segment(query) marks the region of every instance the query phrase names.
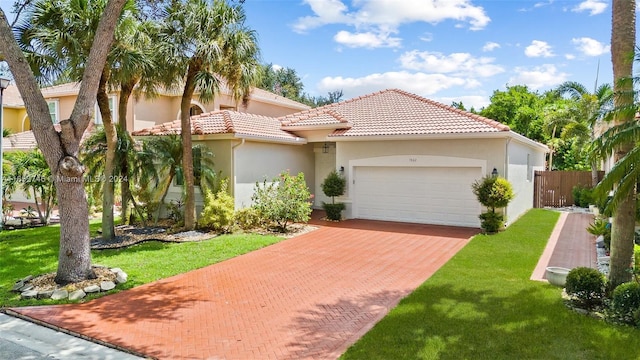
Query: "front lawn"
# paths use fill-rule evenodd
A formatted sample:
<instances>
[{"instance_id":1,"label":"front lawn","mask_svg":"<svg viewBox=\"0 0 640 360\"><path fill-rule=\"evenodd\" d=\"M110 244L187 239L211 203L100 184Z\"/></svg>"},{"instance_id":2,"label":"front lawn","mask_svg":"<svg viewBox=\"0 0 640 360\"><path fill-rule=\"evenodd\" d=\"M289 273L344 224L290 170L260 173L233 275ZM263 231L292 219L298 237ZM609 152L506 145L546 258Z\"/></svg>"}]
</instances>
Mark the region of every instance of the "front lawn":
<instances>
[{"instance_id":1,"label":"front lawn","mask_svg":"<svg viewBox=\"0 0 640 360\"><path fill-rule=\"evenodd\" d=\"M129 288L206 266L276 243L283 239L275 236L237 234L233 235L225 235L201 242L175 243L148 242L117 250L92 250L93 263L122 269L129 274L129 281L109 293ZM60 303L49 300L20 300L19 295L10 291L15 281L28 275L38 275L56 271L59 245L59 225L44 227L0 232L0 308ZM91 225L92 232L100 228L100 223ZM86 299L96 298L95 294Z\"/></svg>"},{"instance_id":2,"label":"front lawn","mask_svg":"<svg viewBox=\"0 0 640 360\"><path fill-rule=\"evenodd\" d=\"M561 290L548 284L529 280L559 215L557 212L533 209L503 232L494 236L478 235L440 270L404 300L343 355L343 359L604 359L640 359L640 329L613 325L572 312L565 307L560 296Z\"/></svg>"}]
</instances>

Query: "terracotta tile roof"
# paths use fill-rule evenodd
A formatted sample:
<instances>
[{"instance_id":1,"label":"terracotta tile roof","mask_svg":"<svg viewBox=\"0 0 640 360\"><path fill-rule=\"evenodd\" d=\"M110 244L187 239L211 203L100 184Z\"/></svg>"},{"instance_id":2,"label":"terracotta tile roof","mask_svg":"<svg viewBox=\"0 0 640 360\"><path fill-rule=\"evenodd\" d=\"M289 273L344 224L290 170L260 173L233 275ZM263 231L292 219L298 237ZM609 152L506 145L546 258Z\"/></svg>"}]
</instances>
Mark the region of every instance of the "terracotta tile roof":
<instances>
[{"instance_id":1,"label":"terracotta tile roof","mask_svg":"<svg viewBox=\"0 0 640 360\"><path fill-rule=\"evenodd\" d=\"M329 136L372 136L445 134L498 132L510 130L508 126L487 118L451 107L398 89L389 89L367 95L279 118L287 128L293 129L296 124L309 124L315 122L322 123L323 119L335 118L346 124L352 124L350 128L339 129Z\"/></svg>"},{"instance_id":2,"label":"terracotta tile roof","mask_svg":"<svg viewBox=\"0 0 640 360\"><path fill-rule=\"evenodd\" d=\"M297 127L311 126L316 125L342 125L346 128L349 128L353 125L338 112L330 109L326 109L323 107L309 110L301 113L292 114L281 118L282 125L293 130Z\"/></svg>"},{"instance_id":3,"label":"terracotta tile roof","mask_svg":"<svg viewBox=\"0 0 640 360\"><path fill-rule=\"evenodd\" d=\"M48 98L59 96L64 96L77 95L79 91L80 87L80 82L69 82L71 83L66 83L58 85L47 87L42 88L41 90L43 97Z\"/></svg>"},{"instance_id":4,"label":"terracotta tile roof","mask_svg":"<svg viewBox=\"0 0 640 360\"><path fill-rule=\"evenodd\" d=\"M223 134L234 134L235 137L242 138L257 138L267 140L305 143L305 141L292 134L281 129L281 124L278 119L270 117L227 110L221 110L192 117L191 121L192 135ZM158 135L181 134L180 120L171 122L132 132L133 136L143 136Z\"/></svg>"},{"instance_id":5,"label":"terracotta tile roof","mask_svg":"<svg viewBox=\"0 0 640 360\"><path fill-rule=\"evenodd\" d=\"M25 151L32 150L38 147L33 131L32 130L16 133L4 138L3 137L2 146L3 151ZM81 140L81 142L85 140L93 131L95 129L95 125L93 123L89 123L89 125L85 131ZM60 132L60 124L53 124L56 131Z\"/></svg>"},{"instance_id":6,"label":"terracotta tile roof","mask_svg":"<svg viewBox=\"0 0 640 360\"><path fill-rule=\"evenodd\" d=\"M3 92L3 106L8 107L24 107L24 103L22 98L16 85L12 82Z\"/></svg>"}]
</instances>

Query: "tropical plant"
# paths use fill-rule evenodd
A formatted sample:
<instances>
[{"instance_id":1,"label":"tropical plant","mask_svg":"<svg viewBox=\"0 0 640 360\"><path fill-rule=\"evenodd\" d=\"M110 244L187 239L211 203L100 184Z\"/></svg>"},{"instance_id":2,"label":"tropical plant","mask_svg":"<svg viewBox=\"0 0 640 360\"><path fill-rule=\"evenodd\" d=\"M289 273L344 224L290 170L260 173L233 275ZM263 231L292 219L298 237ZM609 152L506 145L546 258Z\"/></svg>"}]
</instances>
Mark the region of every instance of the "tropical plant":
<instances>
[{"instance_id":1,"label":"tropical plant","mask_svg":"<svg viewBox=\"0 0 640 360\"><path fill-rule=\"evenodd\" d=\"M345 203L335 203L335 197L343 195L346 188L346 179L338 174L334 169L333 171L328 174L321 185L322 190L326 196L330 196L333 200L330 204L323 202L322 205L326 213L329 220L339 221L341 218L341 213L345 208Z\"/></svg>"},{"instance_id":2,"label":"tropical plant","mask_svg":"<svg viewBox=\"0 0 640 360\"><path fill-rule=\"evenodd\" d=\"M504 227L504 216L500 213L496 213L496 208L502 208L507 206L514 196L512 187L508 180L498 176L485 176L472 184L472 190L479 202L490 211L483 213L479 216L481 221L481 227L488 233L495 233Z\"/></svg>"},{"instance_id":3,"label":"tropical plant","mask_svg":"<svg viewBox=\"0 0 640 360\"><path fill-rule=\"evenodd\" d=\"M50 170L42 153L38 149L25 152L21 151L6 153L5 156L9 165L9 171L5 173L3 180L5 189L10 193L21 189L27 197L34 200L35 206L40 222L44 224L48 224L50 220L51 214L56 201L56 191Z\"/></svg>"},{"instance_id":4,"label":"tropical plant","mask_svg":"<svg viewBox=\"0 0 640 360\"><path fill-rule=\"evenodd\" d=\"M219 189L215 192L206 187L203 188L204 192L204 207L199 220L199 226L207 228L211 228L216 231L229 232L234 222L234 215L235 205L234 198L228 193L228 180L225 179L220 182Z\"/></svg>"},{"instance_id":5,"label":"tropical plant","mask_svg":"<svg viewBox=\"0 0 640 360\"><path fill-rule=\"evenodd\" d=\"M51 119L46 102L35 77L22 50L17 43L13 30L8 23L4 11L0 8L0 41L3 45L2 53L10 68L19 91L23 98L36 140L52 172L61 208L66 209L61 214L59 262L55 282L62 284L84 280L94 276L91 266L91 258L89 234L88 204L82 181L84 168L77 158L80 141L90 121L90 115L94 106L99 83L114 36L114 31L126 0L110 0L103 11L94 37L87 34L78 38L78 41L91 41L91 47L84 68L81 84L74 107L69 118L60 122L60 132L51 125Z\"/></svg>"},{"instance_id":6,"label":"tropical plant","mask_svg":"<svg viewBox=\"0 0 640 360\"><path fill-rule=\"evenodd\" d=\"M198 91L201 101L211 101L222 86L226 86L236 101L247 100L251 87L257 83L259 74L258 49L256 33L245 25L245 13L241 4L231 4L223 0L218 0L211 2L204 0L171 1L164 11L166 15L159 32L159 51L165 61L161 65L168 87L175 88L177 83L182 84L181 115L181 133L183 149L182 161L184 170L185 196L185 229L193 229L195 225L195 204L191 124L189 111L194 94Z\"/></svg>"},{"instance_id":7,"label":"tropical plant","mask_svg":"<svg viewBox=\"0 0 640 360\"><path fill-rule=\"evenodd\" d=\"M311 205L310 201L311 195L305 181L303 173L299 173L295 176L290 175L288 171L285 171L268 183L266 178L261 186L257 181L252 198L253 206L263 218L276 224L279 230L283 232L287 232L287 226L293 222L305 222L309 220L311 212Z\"/></svg>"}]
</instances>

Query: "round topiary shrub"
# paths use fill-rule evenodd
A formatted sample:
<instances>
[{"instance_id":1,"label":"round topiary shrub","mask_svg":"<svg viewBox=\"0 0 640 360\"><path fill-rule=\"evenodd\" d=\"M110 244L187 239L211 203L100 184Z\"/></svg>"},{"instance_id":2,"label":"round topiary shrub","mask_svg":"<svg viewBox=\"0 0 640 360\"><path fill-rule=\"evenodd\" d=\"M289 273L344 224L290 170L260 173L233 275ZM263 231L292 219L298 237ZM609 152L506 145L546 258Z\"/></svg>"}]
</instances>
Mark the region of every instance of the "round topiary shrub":
<instances>
[{"instance_id":1,"label":"round topiary shrub","mask_svg":"<svg viewBox=\"0 0 640 360\"><path fill-rule=\"evenodd\" d=\"M341 213L345 208L345 203L335 203L335 197L344 195L346 187L346 179L340 175L334 170L326 177L321 185L321 187L325 195L332 198L332 203L327 203L323 202L322 206L326 213L327 219L335 221L341 220Z\"/></svg>"},{"instance_id":2,"label":"round topiary shrub","mask_svg":"<svg viewBox=\"0 0 640 360\"><path fill-rule=\"evenodd\" d=\"M510 182L504 178L496 176L486 176L472 184L472 191L482 205L486 207L489 211L482 213L479 217L481 221L481 227L487 233L492 234L497 232L504 227L504 216L496 212L496 208L502 208L507 206L510 201L515 197Z\"/></svg>"},{"instance_id":3,"label":"round topiary shrub","mask_svg":"<svg viewBox=\"0 0 640 360\"><path fill-rule=\"evenodd\" d=\"M615 317L622 322L634 325L640 325L640 284L637 282L629 282L620 285L614 289L611 304L611 309Z\"/></svg>"},{"instance_id":4,"label":"round topiary shrub","mask_svg":"<svg viewBox=\"0 0 640 360\"><path fill-rule=\"evenodd\" d=\"M571 270L568 274L566 280L565 289L567 294L574 297L579 304L590 309L597 305L601 304L605 296L605 278L603 274L596 269L585 267L578 267Z\"/></svg>"}]
</instances>

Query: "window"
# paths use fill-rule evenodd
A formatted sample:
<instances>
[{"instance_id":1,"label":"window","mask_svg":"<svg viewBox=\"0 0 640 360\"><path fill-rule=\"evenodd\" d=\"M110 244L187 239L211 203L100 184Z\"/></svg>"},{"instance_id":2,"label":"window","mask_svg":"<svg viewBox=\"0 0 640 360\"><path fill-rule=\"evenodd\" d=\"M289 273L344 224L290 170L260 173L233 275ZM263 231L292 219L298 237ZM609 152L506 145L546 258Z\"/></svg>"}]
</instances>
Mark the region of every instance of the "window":
<instances>
[{"instance_id":1,"label":"window","mask_svg":"<svg viewBox=\"0 0 640 360\"><path fill-rule=\"evenodd\" d=\"M202 150L199 148L193 148L192 156L193 156L194 186L200 186L201 182L202 168ZM180 173L175 176L175 186L182 186L184 182L183 178Z\"/></svg>"},{"instance_id":2,"label":"window","mask_svg":"<svg viewBox=\"0 0 640 360\"><path fill-rule=\"evenodd\" d=\"M527 181L532 181L533 171L533 170L530 158L530 154L527 154Z\"/></svg>"},{"instance_id":3,"label":"window","mask_svg":"<svg viewBox=\"0 0 640 360\"><path fill-rule=\"evenodd\" d=\"M57 100L52 100L47 102L51 119L54 124L59 123L59 101Z\"/></svg>"},{"instance_id":4,"label":"window","mask_svg":"<svg viewBox=\"0 0 640 360\"><path fill-rule=\"evenodd\" d=\"M114 95L109 97L109 107L111 114L113 123L117 123L117 116L116 105L117 97ZM99 124L103 124L102 117L99 110L98 104L96 102L95 109L95 114L94 119L95 119L94 123L97 125Z\"/></svg>"}]
</instances>

